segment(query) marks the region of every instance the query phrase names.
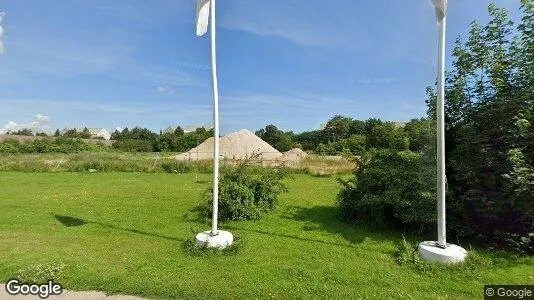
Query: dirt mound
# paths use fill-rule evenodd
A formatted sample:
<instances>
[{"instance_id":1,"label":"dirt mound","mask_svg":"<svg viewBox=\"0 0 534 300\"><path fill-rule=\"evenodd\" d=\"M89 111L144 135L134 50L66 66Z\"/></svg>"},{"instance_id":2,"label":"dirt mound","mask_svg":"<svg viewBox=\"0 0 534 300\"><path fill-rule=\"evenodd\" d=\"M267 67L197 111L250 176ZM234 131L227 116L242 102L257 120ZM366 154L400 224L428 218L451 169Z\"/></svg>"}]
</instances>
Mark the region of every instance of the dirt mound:
<instances>
[{"instance_id":1,"label":"dirt mound","mask_svg":"<svg viewBox=\"0 0 534 300\"><path fill-rule=\"evenodd\" d=\"M309 155L306 152L299 148L295 148L293 149L283 153L283 155L278 158L277 157L277 161L290 162L298 162Z\"/></svg>"},{"instance_id":2,"label":"dirt mound","mask_svg":"<svg viewBox=\"0 0 534 300\"><path fill-rule=\"evenodd\" d=\"M259 155L257 159L266 160L274 160L283 154L264 141L249 130L244 129L237 132L231 133L224 136L219 139L220 155L221 158L232 159L236 160L249 158L255 155ZM214 138L211 137L198 146L184 153L172 157L179 160L198 160L213 159L213 154Z\"/></svg>"}]
</instances>

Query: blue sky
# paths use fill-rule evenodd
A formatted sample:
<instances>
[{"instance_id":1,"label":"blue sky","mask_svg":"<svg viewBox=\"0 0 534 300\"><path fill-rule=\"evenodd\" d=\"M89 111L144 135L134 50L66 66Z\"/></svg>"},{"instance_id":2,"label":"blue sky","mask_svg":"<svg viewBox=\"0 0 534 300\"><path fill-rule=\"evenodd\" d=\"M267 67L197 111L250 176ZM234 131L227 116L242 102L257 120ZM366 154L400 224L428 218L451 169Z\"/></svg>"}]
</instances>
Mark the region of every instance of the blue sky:
<instances>
[{"instance_id":1,"label":"blue sky","mask_svg":"<svg viewBox=\"0 0 534 300\"><path fill-rule=\"evenodd\" d=\"M437 65L437 29L431 0L334 1L314 0L217 0L218 68L222 134L244 128L255 130L272 123L284 130L302 131L316 129L336 113L360 119L375 117L396 122L425 115L425 88L434 81ZM103 127L107 128L143 126L158 131L170 125L212 124L212 110L209 35L199 38L194 35L194 0L47 0L0 0L0 11L5 11L7 15L3 23L5 52L0 58L0 129L11 126L40 126L44 128L83 127ZM471 20L487 21L486 7L491 1L475 0L450 0L449 6L447 43L450 49L455 37L466 32ZM498 6L509 8L513 18L517 18L519 0L494 0Z\"/></svg>"}]
</instances>

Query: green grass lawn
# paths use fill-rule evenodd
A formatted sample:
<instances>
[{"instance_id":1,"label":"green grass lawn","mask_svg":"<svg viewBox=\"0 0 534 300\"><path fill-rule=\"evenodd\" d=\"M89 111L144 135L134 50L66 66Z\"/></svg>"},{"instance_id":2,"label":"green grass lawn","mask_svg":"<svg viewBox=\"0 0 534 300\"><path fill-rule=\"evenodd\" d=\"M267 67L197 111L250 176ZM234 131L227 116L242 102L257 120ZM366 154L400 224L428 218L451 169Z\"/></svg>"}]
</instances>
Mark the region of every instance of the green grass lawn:
<instances>
[{"instance_id":1,"label":"green grass lawn","mask_svg":"<svg viewBox=\"0 0 534 300\"><path fill-rule=\"evenodd\" d=\"M335 197L339 187L334 178L323 178L301 175L287 181L290 192L281 197L279 210L259 221L221 223L221 228L231 230L243 243L241 252L234 255L193 256L184 249L184 242L194 238L195 233L209 229L209 220L201 219L195 209L201 202L202 194L209 184L209 175L200 175L208 183L195 183L195 174L103 173L28 173L0 172L0 283L14 276L30 276L39 272L39 266L61 267L56 273L58 280L65 288L75 290L95 290L160 298L198 299L305 298L329 299L374 298L378 299L401 298L465 299L482 297L483 284L525 284L534 282L534 258L517 258L504 254L478 253L483 260L491 263L472 270L444 268L425 272L408 265L397 265L393 253L402 237L400 232L383 232L345 224L338 221L335 205ZM407 237L412 242L431 237Z\"/></svg>"}]
</instances>

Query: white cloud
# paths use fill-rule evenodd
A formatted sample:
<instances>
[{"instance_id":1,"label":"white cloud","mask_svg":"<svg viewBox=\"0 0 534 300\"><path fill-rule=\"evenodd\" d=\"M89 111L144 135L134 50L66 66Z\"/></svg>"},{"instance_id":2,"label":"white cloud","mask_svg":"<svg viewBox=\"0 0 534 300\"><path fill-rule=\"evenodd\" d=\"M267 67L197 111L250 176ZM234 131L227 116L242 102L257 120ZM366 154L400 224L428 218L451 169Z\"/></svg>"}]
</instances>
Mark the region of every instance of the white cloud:
<instances>
[{"instance_id":1,"label":"white cloud","mask_svg":"<svg viewBox=\"0 0 534 300\"><path fill-rule=\"evenodd\" d=\"M173 94L175 92L171 87L167 86L158 86L156 89L156 91L162 94Z\"/></svg>"},{"instance_id":2,"label":"white cloud","mask_svg":"<svg viewBox=\"0 0 534 300\"><path fill-rule=\"evenodd\" d=\"M5 134L9 132L13 132L18 131L24 129L29 129L33 131L35 131L38 127L37 122L34 122L26 124L18 124L12 121L10 121L1 129L0 130L0 134Z\"/></svg>"},{"instance_id":3,"label":"white cloud","mask_svg":"<svg viewBox=\"0 0 534 300\"><path fill-rule=\"evenodd\" d=\"M36 114L35 117L38 122L42 124L46 124L51 122L51 118L48 116L43 115L39 114Z\"/></svg>"},{"instance_id":4,"label":"white cloud","mask_svg":"<svg viewBox=\"0 0 534 300\"><path fill-rule=\"evenodd\" d=\"M38 132L42 132L50 129L51 117L40 114L35 114L35 121L19 124L13 121L7 122L0 130L0 134L5 134L9 132L14 132L25 129L28 129L35 133Z\"/></svg>"}]
</instances>

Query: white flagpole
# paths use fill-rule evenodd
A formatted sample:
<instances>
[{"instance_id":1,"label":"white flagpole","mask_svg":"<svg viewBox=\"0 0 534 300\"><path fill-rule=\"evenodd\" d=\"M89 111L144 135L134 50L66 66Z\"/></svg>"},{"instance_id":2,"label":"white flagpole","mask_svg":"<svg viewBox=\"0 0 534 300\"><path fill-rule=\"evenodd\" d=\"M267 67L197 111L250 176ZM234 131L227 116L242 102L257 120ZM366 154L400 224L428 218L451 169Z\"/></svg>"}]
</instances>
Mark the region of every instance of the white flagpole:
<instances>
[{"instance_id":1,"label":"white flagpole","mask_svg":"<svg viewBox=\"0 0 534 300\"><path fill-rule=\"evenodd\" d=\"M445 64L446 26L446 16L445 13L439 24L439 39L438 62L438 88L436 108L437 118L437 182L438 214L438 245L446 249L446 207L445 203L446 189L445 179L446 181L445 166L445 128L444 111L445 77Z\"/></svg>"},{"instance_id":2,"label":"white flagpole","mask_svg":"<svg viewBox=\"0 0 534 300\"><path fill-rule=\"evenodd\" d=\"M231 232L219 230L217 226L218 220L219 181L219 160L220 156L219 141L219 101L217 75L216 60L216 7L215 0L197 0L197 9L196 32L197 36L202 36L208 31L209 15L211 9L211 57L212 71L213 99L214 103L213 110L214 132L214 152L213 157L214 161L213 180L213 204L212 227L211 231L205 231L197 234L196 239L197 245L205 247L223 249L233 243L233 236Z\"/></svg>"},{"instance_id":3,"label":"white flagpole","mask_svg":"<svg viewBox=\"0 0 534 300\"><path fill-rule=\"evenodd\" d=\"M435 7L436 16L439 26L438 59L438 76L437 99L436 103L437 125L437 191L438 237L437 241L425 241L420 243L418 247L419 252L422 258L426 260L435 261L448 264L462 262L467 256L467 251L460 246L446 243L446 208L445 204L446 188L445 165L445 124L444 111L445 89L445 66L446 28L447 0L432 0Z\"/></svg>"},{"instance_id":4,"label":"white flagpole","mask_svg":"<svg viewBox=\"0 0 534 300\"><path fill-rule=\"evenodd\" d=\"M213 91L214 105L213 109L214 129L214 159L213 182L213 204L212 227L211 233L213 236L218 234L217 224L218 218L218 205L219 183L219 110L218 106L219 102L218 91L218 85L216 67L216 10L215 12L216 4L216 0L210 0L211 16L211 54L212 76Z\"/></svg>"}]
</instances>

